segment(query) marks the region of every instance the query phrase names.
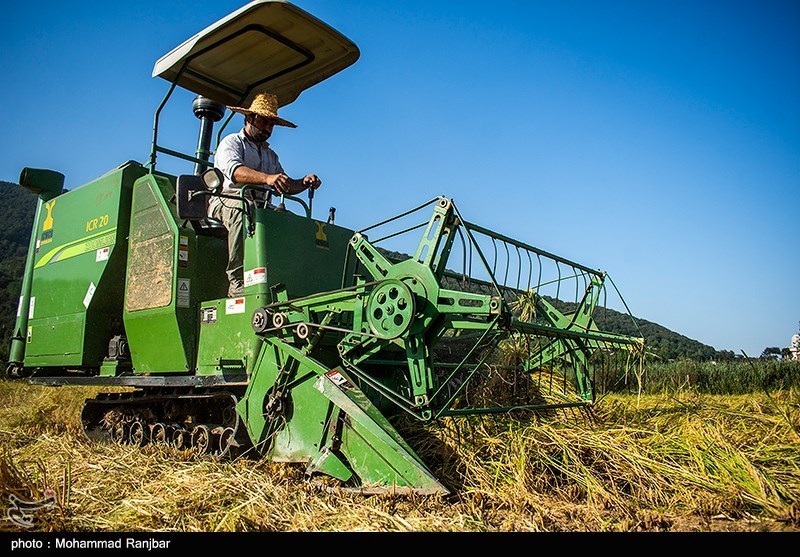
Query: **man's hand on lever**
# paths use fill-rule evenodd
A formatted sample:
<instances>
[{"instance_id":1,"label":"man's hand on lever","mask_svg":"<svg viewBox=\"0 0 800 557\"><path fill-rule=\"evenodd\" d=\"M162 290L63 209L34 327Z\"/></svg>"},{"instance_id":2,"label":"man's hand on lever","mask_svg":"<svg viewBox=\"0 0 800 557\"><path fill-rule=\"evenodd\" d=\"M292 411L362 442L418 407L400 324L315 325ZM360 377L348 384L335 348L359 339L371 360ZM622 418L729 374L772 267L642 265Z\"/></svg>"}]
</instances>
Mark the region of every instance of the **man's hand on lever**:
<instances>
[{"instance_id":1,"label":"man's hand on lever","mask_svg":"<svg viewBox=\"0 0 800 557\"><path fill-rule=\"evenodd\" d=\"M311 189L315 190L321 186L321 181L316 174L310 174L305 176L302 180L302 184L307 188L311 188Z\"/></svg>"}]
</instances>

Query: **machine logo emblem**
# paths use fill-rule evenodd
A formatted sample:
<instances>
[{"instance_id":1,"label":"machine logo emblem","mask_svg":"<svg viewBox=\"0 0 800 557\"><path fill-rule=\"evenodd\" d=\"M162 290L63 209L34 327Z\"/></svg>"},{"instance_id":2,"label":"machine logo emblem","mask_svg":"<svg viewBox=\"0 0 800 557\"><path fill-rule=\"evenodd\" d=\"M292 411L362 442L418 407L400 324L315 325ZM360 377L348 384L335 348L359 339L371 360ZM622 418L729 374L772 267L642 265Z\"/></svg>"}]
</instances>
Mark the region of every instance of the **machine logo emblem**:
<instances>
[{"instance_id":1,"label":"machine logo emblem","mask_svg":"<svg viewBox=\"0 0 800 557\"><path fill-rule=\"evenodd\" d=\"M45 204L45 208L47 212L47 215L43 222L41 240L38 245L46 244L52 241L53 231L53 219L52 212L57 200L53 199Z\"/></svg>"},{"instance_id":2,"label":"machine logo emblem","mask_svg":"<svg viewBox=\"0 0 800 557\"><path fill-rule=\"evenodd\" d=\"M326 223L316 222L317 228L315 243L317 247L325 249L329 249L328 239L327 235L324 230Z\"/></svg>"}]
</instances>

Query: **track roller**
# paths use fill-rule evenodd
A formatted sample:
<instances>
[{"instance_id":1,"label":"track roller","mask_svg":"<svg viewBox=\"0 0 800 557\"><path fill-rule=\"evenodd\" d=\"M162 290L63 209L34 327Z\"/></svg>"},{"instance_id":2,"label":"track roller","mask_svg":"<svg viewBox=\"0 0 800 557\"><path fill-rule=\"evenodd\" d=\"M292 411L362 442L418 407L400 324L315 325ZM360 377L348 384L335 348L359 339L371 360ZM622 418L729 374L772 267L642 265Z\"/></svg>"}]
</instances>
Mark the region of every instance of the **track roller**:
<instances>
[{"instance_id":1,"label":"track roller","mask_svg":"<svg viewBox=\"0 0 800 557\"><path fill-rule=\"evenodd\" d=\"M168 445L172 437L169 434L167 425L161 422L156 422L158 423L153 424L151 430L151 439L154 444L159 445Z\"/></svg>"},{"instance_id":2,"label":"track roller","mask_svg":"<svg viewBox=\"0 0 800 557\"><path fill-rule=\"evenodd\" d=\"M149 431L149 427L144 424L141 420L135 419L128 425L128 442L133 445L138 446L144 446L149 440L147 433Z\"/></svg>"},{"instance_id":3,"label":"track roller","mask_svg":"<svg viewBox=\"0 0 800 557\"><path fill-rule=\"evenodd\" d=\"M193 428L191 435L191 446L201 455L207 454L211 446L211 432L209 427L203 424L199 424Z\"/></svg>"},{"instance_id":4,"label":"track roller","mask_svg":"<svg viewBox=\"0 0 800 557\"><path fill-rule=\"evenodd\" d=\"M150 443L164 447L168 446L178 450L195 449L198 455L218 454L220 445L227 454L231 447L248 441L244 434L239 441L235 441L240 423L236 408L236 397L228 392L204 392L188 391L177 395L173 390L139 390L131 393L101 393L94 399L86 400L81 418L86 436L94 440L109 440L141 447ZM221 445L219 441L226 429L230 429Z\"/></svg>"},{"instance_id":5,"label":"track roller","mask_svg":"<svg viewBox=\"0 0 800 557\"><path fill-rule=\"evenodd\" d=\"M110 432L112 441L116 443L123 443L127 441L128 435L127 426L123 423L118 423L111 428Z\"/></svg>"},{"instance_id":6,"label":"track roller","mask_svg":"<svg viewBox=\"0 0 800 557\"><path fill-rule=\"evenodd\" d=\"M222 430L218 438L218 453L221 458L231 453L232 449L239 446L238 442L235 439L235 430L231 427L227 427Z\"/></svg>"},{"instance_id":7,"label":"track roller","mask_svg":"<svg viewBox=\"0 0 800 557\"><path fill-rule=\"evenodd\" d=\"M172 433L171 442L172 447L177 450L181 450L187 448L191 445L191 434L186 430L181 427L176 427Z\"/></svg>"}]
</instances>

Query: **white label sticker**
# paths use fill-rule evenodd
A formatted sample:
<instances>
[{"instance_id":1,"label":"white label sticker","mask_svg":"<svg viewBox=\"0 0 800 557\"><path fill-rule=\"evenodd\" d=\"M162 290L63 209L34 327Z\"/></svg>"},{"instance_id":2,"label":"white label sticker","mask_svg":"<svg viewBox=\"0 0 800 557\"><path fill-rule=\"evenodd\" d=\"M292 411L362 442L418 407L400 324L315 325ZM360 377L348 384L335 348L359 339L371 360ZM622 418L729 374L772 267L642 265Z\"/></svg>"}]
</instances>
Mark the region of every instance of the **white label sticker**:
<instances>
[{"instance_id":1,"label":"white label sticker","mask_svg":"<svg viewBox=\"0 0 800 557\"><path fill-rule=\"evenodd\" d=\"M244 285L247 287L255 284L259 284L266 283L266 269L262 267L263 268L257 268L250 271L246 271L244 274Z\"/></svg>"},{"instance_id":2,"label":"white label sticker","mask_svg":"<svg viewBox=\"0 0 800 557\"><path fill-rule=\"evenodd\" d=\"M22 302L23 299L21 295L19 298L19 299L17 311L17 316L18 318L21 314Z\"/></svg>"},{"instance_id":3,"label":"white label sticker","mask_svg":"<svg viewBox=\"0 0 800 557\"><path fill-rule=\"evenodd\" d=\"M240 314L245 312L245 298L240 298L226 299L226 314Z\"/></svg>"},{"instance_id":4,"label":"white label sticker","mask_svg":"<svg viewBox=\"0 0 800 557\"><path fill-rule=\"evenodd\" d=\"M201 324L214 324L217 320L217 309L214 305L209 307L201 308Z\"/></svg>"},{"instance_id":5,"label":"white label sticker","mask_svg":"<svg viewBox=\"0 0 800 557\"><path fill-rule=\"evenodd\" d=\"M83 300L83 304L88 310L88 307L91 301L96 288L92 281L90 284L86 294Z\"/></svg>"},{"instance_id":6,"label":"white label sticker","mask_svg":"<svg viewBox=\"0 0 800 557\"><path fill-rule=\"evenodd\" d=\"M29 303L29 311L28 316L30 320L34 317L35 297L31 297Z\"/></svg>"},{"instance_id":7,"label":"white label sticker","mask_svg":"<svg viewBox=\"0 0 800 557\"><path fill-rule=\"evenodd\" d=\"M181 236L179 240L179 244L178 259L180 266L185 268L188 266L189 252L188 241L188 237Z\"/></svg>"},{"instance_id":8,"label":"white label sticker","mask_svg":"<svg viewBox=\"0 0 800 557\"><path fill-rule=\"evenodd\" d=\"M105 248L98 249L96 252L96 262L105 261L109 260L110 247L103 247Z\"/></svg>"},{"instance_id":9,"label":"white label sticker","mask_svg":"<svg viewBox=\"0 0 800 557\"><path fill-rule=\"evenodd\" d=\"M190 305L190 279L178 278L177 307L188 308Z\"/></svg>"}]
</instances>

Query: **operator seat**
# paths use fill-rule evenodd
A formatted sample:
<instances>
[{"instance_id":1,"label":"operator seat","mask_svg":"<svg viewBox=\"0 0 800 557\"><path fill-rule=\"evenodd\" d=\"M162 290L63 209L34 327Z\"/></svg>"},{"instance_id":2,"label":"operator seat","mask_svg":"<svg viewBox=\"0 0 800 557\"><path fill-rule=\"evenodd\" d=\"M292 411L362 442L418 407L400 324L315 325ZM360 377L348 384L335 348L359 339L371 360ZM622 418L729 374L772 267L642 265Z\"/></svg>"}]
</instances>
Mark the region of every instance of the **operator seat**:
<instances>
[{"instance_id":1,"label":"operator seat","mask_svg":"<svg viewBox=\"0 0 800 557\"><path fill-rule=\"evenodd\" d=\"M191 221L193 225L196 234L198 235L219 238L223 240L227 240L227 230L221 221L206 216L204 219Z\"/></svg>"}]
</instances>

